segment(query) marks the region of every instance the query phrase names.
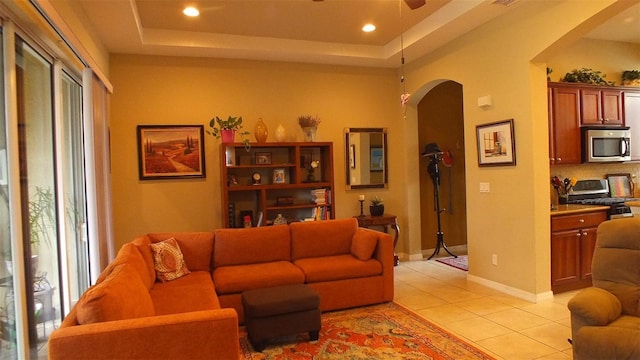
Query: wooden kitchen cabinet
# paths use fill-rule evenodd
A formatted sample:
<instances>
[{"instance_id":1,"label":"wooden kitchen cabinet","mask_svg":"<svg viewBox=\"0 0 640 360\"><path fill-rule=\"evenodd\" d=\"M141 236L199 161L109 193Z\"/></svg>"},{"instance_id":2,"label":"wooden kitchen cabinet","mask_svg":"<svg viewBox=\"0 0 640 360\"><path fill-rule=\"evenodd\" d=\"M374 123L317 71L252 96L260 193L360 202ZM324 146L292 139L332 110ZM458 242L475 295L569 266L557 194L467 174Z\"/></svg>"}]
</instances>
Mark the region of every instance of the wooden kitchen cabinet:
<instances>
[{"instance_id":1,"label":"wooden kitchen cabinet","mask_svg":"<svg viewBox=\"0 0 640 360\"><path fill-rule=\"evenodd\" d=\"M598 225L607 219L606 210L564 215L551 216L551 287L553 292L557 293L591 286L591 264L596 241L596 233Z\"/></svg>"},{"instance_id":2,"label":"wooden kitchen cabinet","mask_svg":"<svg viewBox=\"0 0 640 360\"><path fill-rule=\"evenodd\" d=\"M563 164L581 164L581 142L580 119L580 95L579 88L558 83L550 83L548 88L549 106L549 142L550 164L554 165Z\"/></svg>"},{"instance_id":3,"label":"wooden kitchen cabinet","mask_svg":"<svg viewBox=\"0 0 640 360\"><path fill-rule=\"evenodd\" d=\"M582 160L581 155L581 127L592 126L630 126L633 135L635 127L635 133L640 134L640 91L626 87L608 87L574 83L548 82L549 149L551 165L568 164L580 164ZM631 152L632 160L640 160L640 136L632 136Z\"/></svg>"},{"instance_id":4,"label":"wooden kitchen cabinet","mask_svg":"<svg viewBox=\"0 0 640 360\"><path fill-rule=\"evenodd\" d=\"M585 126L604 125L612 126L613 125L621 126L624 124L623 105L623 92L617 89L594 87L592 88L581 88L580 93L581 125Z\"/></svg>"},{"instance_id":5,"label":"wooden kitchen cabinet","mask_svg":"<svg viewBox=\"0 0 640 360\"><path fill-rule=\"evenodd\" d=\"M640 160L640 90L624 90L624 108L625 124L630 127L631 135L630 151L631 153L631 160L636 161Z\"/></svg>"}]
</instances>

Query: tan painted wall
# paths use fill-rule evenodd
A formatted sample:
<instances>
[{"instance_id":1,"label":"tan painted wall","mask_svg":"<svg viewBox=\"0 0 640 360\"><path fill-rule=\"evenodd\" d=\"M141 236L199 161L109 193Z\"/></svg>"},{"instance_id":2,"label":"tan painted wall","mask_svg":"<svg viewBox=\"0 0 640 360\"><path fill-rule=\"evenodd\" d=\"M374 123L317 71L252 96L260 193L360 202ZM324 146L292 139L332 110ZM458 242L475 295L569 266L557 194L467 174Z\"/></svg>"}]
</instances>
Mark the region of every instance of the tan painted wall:
<instances>
[{"instance_id":1,"label":"tan painted wall","mask_svg":"<svg viewBox=\"0 0 640 360\"><path fill-rule=\"evenodd\" d=\"M390 183L388 189L345 191L344 127L388 127L389 159L401 158L402 132L395 128L401 117L399 100L398 80L394 70L267 62L143 56L113 55L111 59L111 79L115 87L111 103L111 132L114 227L117 248L137 235L156 231L176 231L211 230L221 226L219 162L219 141L208 135L205 140L207 178L202 180L139 181L136 141L136 124L202 124L206 126L212 116L242 115L248 130L252 131L260 116L270 131L268 141L275 141L274 130L281 123L292 140L302 141L302 134L297 123L297 115L316 114L322 119L318 132L318 141L333 141L334 147L336 218L344 218L359 214L358 194L364 193L368 200L377 194L384 199L387 212L396 213L402 218L402 162L389 160Z\"/></svg>"},{"instance_id":2,"label":"tan painted wall","mask_svg":"<svg viewBox=\"0 0 640 360\"><path fill-rule=\"evenodd\" d=\"M559 81L567 72L584 67L599 71L601 71L607 81L613 81L617 85L621 85L621 73L625 70L636 70L640 69L640 45L636 44L589 39L581 39L564 51L548 59L548 66L553 69L551 76L551 81Z\"/></svg>"},{"instance_id":3,"label":"tan painted wall","mask_svg":"<svg viewBox=\"0 0 640 360\"><path fill-rule=\"evenodd\" d=\"M549 291L549 180L546 89L546 63L538 56L582 23L604 9L615 1L580 2L580 6L575 6L575 1L516 2L508 17L502 17L449 44L432 55L409 65L406 71L407 86L413 94L406 130L408 191L417 187L416 167L419 162L418 155L420 146L415 136L417 113L415 107L427 90L443 79L450 79L462 84L464 103L468 243L471 275L517 289L529 294L541 294ZM475 125L514 118L517 166L482 168L477 166ZM414 201L407 201L409 222L409 246L412 254L419 250L420 229L412 216L419 216L419 205ZM493 106L484 110L476 106L477 97L492 95ZM491 190L489 194L480 194L478 188L480 182L489 182ZM498 266L491 265L491 254L498 254ZM580 27L581 35L588 30Z\"/></svg>"}]
</instances>

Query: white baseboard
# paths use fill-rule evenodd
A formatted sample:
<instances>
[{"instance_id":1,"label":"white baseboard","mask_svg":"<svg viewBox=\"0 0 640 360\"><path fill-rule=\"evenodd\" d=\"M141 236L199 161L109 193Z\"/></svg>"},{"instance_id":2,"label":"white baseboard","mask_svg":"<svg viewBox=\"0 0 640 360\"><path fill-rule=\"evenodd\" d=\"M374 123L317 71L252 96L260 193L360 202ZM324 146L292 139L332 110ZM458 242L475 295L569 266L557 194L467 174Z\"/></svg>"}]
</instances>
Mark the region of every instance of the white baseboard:
<instances>
[{"instance_id":1,"label":"white baseboard","mask_svg":"<svg viewBox=\"0 0 640 360\"><path fill-rule=\"evenodd\" d=\"M535 303L545 300L553 299L553 293L550 291L537 294L524 291L520 289L515 288L496 282L479 277L474 275L467 274L467 280L486 286L493 289L524 300Z\"/></svg>"},{"instance_id":2,"label":"white baseboard","mask_svg":"<svg viewBox=\"0 0 640 360\"><path fill-rule=\"evenodd\" d=\"M415 254L397 253L401 261L411 261L424 260L431 256L436 249L424 249L419 253ZM467 245L456 245L454 246L447 246L448 249L453 253L457 255L467 255ZM448 256L445 249L441 249L439 254L441 255L443 254Z\"/></svg>"},{"instance_id":3,"label":"white baseboard","mask_svg":"<svg viewBox=\"0 0 640 360\"><path fill-rule=\"evenodd\" d=\"M546 300L553 299L553 292L549 291L537 294L524 291L520 289L511 287L497 282L473 275L467 274L467 279L474 282L527 301L535 303ZM421 253L415 254L397 253L401 261L411 261L426 260L433 253L435 249L426 249L421 251ZM454 246L446 246L453 253L457 255L462 255L467 254L467 245L458 245ZM441 249L440 254L441 256L444 252L447 255L445 250Z\"/></svg>"}]
</instances>

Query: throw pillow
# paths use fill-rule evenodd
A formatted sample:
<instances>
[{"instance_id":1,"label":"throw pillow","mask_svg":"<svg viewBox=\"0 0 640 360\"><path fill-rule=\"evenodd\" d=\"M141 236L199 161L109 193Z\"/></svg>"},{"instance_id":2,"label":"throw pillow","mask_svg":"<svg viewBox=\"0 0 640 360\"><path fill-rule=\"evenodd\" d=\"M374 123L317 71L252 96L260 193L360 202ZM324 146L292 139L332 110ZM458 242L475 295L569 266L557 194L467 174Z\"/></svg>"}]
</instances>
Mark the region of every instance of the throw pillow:
<instances>
[{"instance_id":1,"label":"throw pillow","mask_svg":"<svg viewBox=\"0 0 640 360\"><path fill-rule=\"evenodd\" d=\"M156 243L149 244L152 250L157 279L163 282L174 280L190 273L184 261L183 255L179 246L175 238L169 238L169 239Z\"/></svg>"},{"instance_id":2,"label":"throw pillow","mask_svg":"<svg viewBox=\"0 0 640 360\"><path fill-rule=\"evenodd\" d=\"M377 239L376 235L371 232L364 230L359 229L355 234L352 240L351 249L351 254L360 260L365 261L370 259L374 252L377 245Z\"/></svg>"}]
</instances>

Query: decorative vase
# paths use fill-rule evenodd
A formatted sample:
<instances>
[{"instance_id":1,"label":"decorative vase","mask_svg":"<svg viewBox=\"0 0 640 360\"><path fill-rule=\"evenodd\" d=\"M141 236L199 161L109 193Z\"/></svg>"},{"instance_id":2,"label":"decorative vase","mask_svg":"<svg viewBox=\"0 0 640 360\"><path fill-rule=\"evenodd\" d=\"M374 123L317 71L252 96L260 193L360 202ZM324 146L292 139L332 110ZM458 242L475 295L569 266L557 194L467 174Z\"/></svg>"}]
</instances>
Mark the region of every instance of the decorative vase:
<instances>
[{"instance_id":1,"label":"decorative vase","mask_svg":"<svg viewBox=\"0 0 640 360\"><path fill-rule=\"evenodd\" d=\"M268 135L268 130L266 125L262 120L262 118L259 118L259 120L256 125L254 131L255 138L258 143L262 143L266 142Z\"/></svg>"},{"instance_id":2,"label":"decorative vase","mask_svg":"<svg viewBox=\"0 0 640 360\"><path fill-rule=\"evenodd\" d=\"M222 142L223 143L234 143L235 141L235 135L236 131L235 130L227 129L220 130L220 131Z\"/></svg>"},{"instance_id":3,"label":"decorative vase","mask_svg":"<svg viewBox=\"0 0 640 360\"><path fill-rule=\"evenodd\" d=\"M302 127L303 133L304 133L304 137L306 142L313 142L317 139L316 138L317 127Z\"/></svg>"},{"instance_id":4,"label":"decorative vase","mask_svg":"<svg viewBox=\"0 0 640 360\"><path fill-rule=\"evenodd\" d=\"M370 208L370 212L371 216L382 216L384 213L384 205L371 205Z\"/></svg>"},{"instance_id":5,"label":"decorative vase","mask_svg":"<svg viewBox=\"0 0 640 360\"><path fill-rule=\"evenodd\" d=\"M273 224L274 225L285 225L287 224L287 220L286 218L281 215L283 214L278 214L276 218L274 219Z\"/></svg>"},{"instance_id":6,"label":"decorative vase","mask_svg":"<svg viewBox=\"0 0 640 360\"><path fill-rule=\"evenodd\" d=\"M285 142L287 138L287 136L285 128L280 124L279 124L275 131L275 135L276 141L281 142Z\"/></svg>"}]
</instances>

